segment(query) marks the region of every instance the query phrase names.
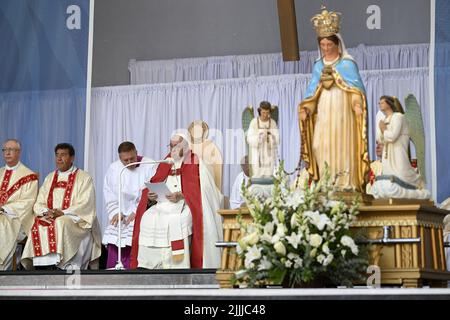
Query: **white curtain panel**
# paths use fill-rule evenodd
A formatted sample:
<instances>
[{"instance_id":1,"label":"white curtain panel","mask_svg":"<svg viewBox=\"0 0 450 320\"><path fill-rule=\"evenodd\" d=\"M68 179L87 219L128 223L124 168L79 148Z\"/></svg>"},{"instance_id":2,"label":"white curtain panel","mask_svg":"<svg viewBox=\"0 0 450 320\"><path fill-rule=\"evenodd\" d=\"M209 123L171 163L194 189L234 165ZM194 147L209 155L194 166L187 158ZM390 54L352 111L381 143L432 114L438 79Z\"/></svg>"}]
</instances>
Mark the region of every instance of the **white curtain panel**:
<instances>
[{"instance_id":1,"label":"white curtain panel","mask_svg":"<svg viewBox=\"0 0 450 320\"><path fill-rule=\"evenodd\" d=\"M118 159L117 146L126 139L135 143L139 154L156 159L162 159L167 154L170 135L176 130L186 128L192 120L201 119L207 122L210 128L210 136L222 151L225 163L223 173L223 194L229 195L232 184L236 176L240 171L239 160L246 153L241 121L242 110L251 103L256 108L261 100L267 100L280 108L279 125L281 132L280 158L285 160L286 170L293 170L297 165L299 159L300 143L297 112L297 107L303 97L311 75L298 74L205 81L182 82L166 84L142 85L96 88L92 90L92 97L89 141L88 148L89 156L88 167L96 185L98 216L104 229L107 223L104 207L103 194L103 181L105 173L110 163ZM374 155L374 121L378 108L379 97L384 94L395 95L402 100L410 93L414 93L421 105L425 118L426 135L429 143L428 96L428 68L368 71L360 72L366 87L369 107L369 137L371 154Z\"/></svg>"},{"instance_id":2,"label":"white curtain panel","mask_svg":"<svg viewBox=\"0 0 450 320\"><path fill-rule=\"evenodd\" d=\"M255 76L263 76L289 74L310 73L313 65L318 56L318 50L302 51L300 61L284 62L280 53L210 57L163 60L141 61L132 60L129 62L130 84L151 84L184 81L215 80L219 79L240 78ZM428 63L429 44L410 44L379 46L367 46L362 44L356 47L347 49L354 58L361 70L395 69L427 67Z\"/></svg>"}]
</instances>

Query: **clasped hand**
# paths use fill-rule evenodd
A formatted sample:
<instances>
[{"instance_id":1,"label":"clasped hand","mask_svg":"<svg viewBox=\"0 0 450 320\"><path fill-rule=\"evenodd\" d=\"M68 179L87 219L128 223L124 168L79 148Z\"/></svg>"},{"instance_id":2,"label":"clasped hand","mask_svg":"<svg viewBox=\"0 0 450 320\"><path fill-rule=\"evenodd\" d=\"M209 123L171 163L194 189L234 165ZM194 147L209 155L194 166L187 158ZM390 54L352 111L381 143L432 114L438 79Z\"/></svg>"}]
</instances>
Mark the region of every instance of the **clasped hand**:
<instances>
[{"instance_id":1,"label":"clasped hand","mask_svg":"<svg viewBox=\"0 0 450 320\"><path fill-rule=\"evenodd\" d=\"M44 218L48 219L53 220L59 217L64 215L64 212L62 210L58 209L48 209L44 214Z\"/></svg>"},{"instance_id":2,"label":"clasped hand","mask_svg":"<svg viewBox=\"0 0 450 320\"><path fill-rule=\"evenodd\" d=\"M134 212L127 216L125 216L121 214L120 217L121 221L123 221L124 225L127 225L131 223L135 218L135 212ZM114 226L115 227L117 227L119 220L119 214L115 214L111 220L110 224Z\"/></svg>"},{"instance_id":3,"label":"clasped hand","mask_svg":"<svg viewBox=\"0 0 450 320\"><path fill-rule=\"evenodd\" d=\"M379 123L379 127L382 133L384 133L384 132L387 128L387 124L382 120L380 120Z\"/></svg>"}]
</instances>

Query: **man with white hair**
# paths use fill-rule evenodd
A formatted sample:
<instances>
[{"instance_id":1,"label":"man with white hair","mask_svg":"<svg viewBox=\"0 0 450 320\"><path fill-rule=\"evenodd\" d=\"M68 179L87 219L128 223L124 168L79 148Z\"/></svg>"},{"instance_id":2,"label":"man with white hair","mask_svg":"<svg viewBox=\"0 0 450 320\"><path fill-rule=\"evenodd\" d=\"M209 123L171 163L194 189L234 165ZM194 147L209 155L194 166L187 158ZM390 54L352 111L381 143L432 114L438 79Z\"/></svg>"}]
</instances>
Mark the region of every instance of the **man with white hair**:
<instances>
[{"instance_id":1,"label":"man with white hair","mask_svg":"<svg viewBox=\"0 0 450 320\"><path fill-rule=\"evenodd\" d=\"M152 183L164 182L171 193L166 195L165 199L158 198L156 194L146 188L142 194L136 215L131 256L131 268L163 269L172 268L219 268L221 256L220 249L215 247L215 242L223 240L222 223L221 217L216 212L222 206L223 196L219 191L210 172L198 157L190 150L189 141L183 134L174 134L170 141L170 152L165 159L173 158L173 164L163 163L159 164L156 173L151 179ZM149 208L149 202L155 204Z\"/></svg>"},{"instance_id":2,"label":"man with white hair","mask_svg":"<svg viewBox=\"0 0 450 320\"><path fill-rule=\"evenodd\" d=\"M38 189L38 176L28 168L20 162L21 148L20 141L13 139L9 139L4 142L2 150L5 166L0 169L0 232L1 236L0 255L0 270L11 270L15 250L16 252L17 241L24 239L30 230L33 223L33 206L36 200Z\"/></svg>"}]
</instances>

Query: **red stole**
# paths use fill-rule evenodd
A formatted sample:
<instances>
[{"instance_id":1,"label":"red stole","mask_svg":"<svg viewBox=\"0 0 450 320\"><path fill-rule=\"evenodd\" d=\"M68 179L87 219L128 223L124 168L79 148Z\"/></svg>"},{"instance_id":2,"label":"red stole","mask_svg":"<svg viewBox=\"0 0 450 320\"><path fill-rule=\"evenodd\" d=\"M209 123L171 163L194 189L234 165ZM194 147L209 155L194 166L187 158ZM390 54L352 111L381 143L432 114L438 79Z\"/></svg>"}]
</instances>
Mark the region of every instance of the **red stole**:
<instances>
[{"instance_id":1,"label":"red stole","mask_svg":"<svg viewBox=\"0 0 450 320\"><path fill-rule=\"evenodd\" d=\"M14 193L27 183L38 180L38 178L36 174L32 174L25 176L20 179L13 185L8 189L8 187L13 171L14 170L5 170L5 172L3 180L0 187L0 206L3 206Z\"/></svg>"},{"instance_id":2,"label":"red stole","mask_svg":"<svg viewBox=\"0 0 450 320\"><path fill-rule=\"evenodd\" d=\"M38 257L42 255L41 243L40 238L38 225L49 227L48 228L47 233L48 237L49 251L51 253L57 253L56 241L55 226L55 221L54 219L49 223L37 217L36 218L31 230L34 252L35 256ZM47 206L49 209L53 209L53 192L55 188L64 188L65 190L62 207L61 210L64 210L70 207L71 197L76 176L78 170L77 168L74 172L69 175L68 181L62 181L58 182L58 171L55 171L50 189L48 195L47 202Z\"/></svg>"},{"instance_id":3,"label":"red stole","mask_svg":"<svg viewBox=\"0 0 450 320\"><path fill-rule=\"evenodd\" d=\"M192 268L202 268L203 264L203 213L201 195L199 161L197 155L189 151L185 157L180 169L182 193L186 203L189 207L191 212L193 226L192 227L192 235L190 263ZM137 268L137 259L139 247L139 241L140 225L142 217L147 209L148 193L149 191L146 187L142 192L141 198L137 209L136 214L132 240L132 244L130 268L134 269ZM151 178L150 182L162 182L166 180L169 174L171 174L172 164L160 163L158 167L155 175ZM165 157L170 156L170 154Z\"/></svg>"}]
</instances>

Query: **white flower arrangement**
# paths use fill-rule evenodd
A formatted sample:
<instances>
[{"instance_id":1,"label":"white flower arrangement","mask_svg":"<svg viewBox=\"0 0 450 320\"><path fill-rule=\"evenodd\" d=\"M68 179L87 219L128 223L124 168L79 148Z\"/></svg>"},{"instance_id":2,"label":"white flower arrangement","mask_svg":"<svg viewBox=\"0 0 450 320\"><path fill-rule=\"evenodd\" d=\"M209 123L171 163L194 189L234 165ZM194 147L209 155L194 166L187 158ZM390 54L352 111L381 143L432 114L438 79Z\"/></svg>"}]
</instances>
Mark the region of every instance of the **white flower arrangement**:
<instances>
[{"instance_id":1,"label":"white flower arrangement","mask_svg":"<svg viewBox=\"0 0 450 320\"><path fill-rule=\"evenodd\" d=\"M283 168L283 163L281 163L274 178L274 184L271 196L266 199L260 199L255 196L243 185L242 193L250 213L253 218L253 222L247 225L239 218L241 232L245 235L238 243L237 252L244 262L243 268L235 274L235 281L239 284L246 286L257 286L263 284L277 284L286 283L291 286L309 283L318 278L325 279L337 285L351 285L351 281L365 268L366 260L358 256L359 252L358 248L350 234L349 227L358 213L359 202L356 198L349 207L343 200L334 200L333 195L333 184L327 172L319 182L310 184L306 182L302 189L290 187L288 177Z\"/></svg>"}]
</instances>

